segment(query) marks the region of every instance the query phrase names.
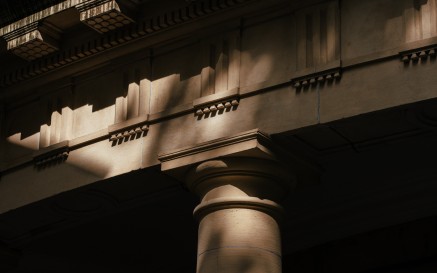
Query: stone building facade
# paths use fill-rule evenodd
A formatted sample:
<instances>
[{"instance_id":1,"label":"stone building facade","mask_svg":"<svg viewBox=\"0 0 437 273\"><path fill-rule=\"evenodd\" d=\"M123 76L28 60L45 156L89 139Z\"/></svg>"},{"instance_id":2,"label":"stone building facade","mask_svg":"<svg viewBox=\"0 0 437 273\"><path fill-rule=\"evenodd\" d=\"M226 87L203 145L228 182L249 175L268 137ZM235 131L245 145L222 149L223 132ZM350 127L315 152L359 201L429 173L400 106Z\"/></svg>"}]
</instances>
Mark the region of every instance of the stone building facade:
<instances>
[{"instance_id":1,"label":"stone building facade","mask_svg":"<svg viewBox=\"0 0 437 273\"><path fill-rule=\"evenodd\" d=\"M436 100L437 0L47 0L43 1L7 0L1 3L0 36L0 272L188 272L209 273L259 272L350 273L355 272L424 273L437 271L437 171L435 166L437 115Z\"/></svg>"}]
</instances>

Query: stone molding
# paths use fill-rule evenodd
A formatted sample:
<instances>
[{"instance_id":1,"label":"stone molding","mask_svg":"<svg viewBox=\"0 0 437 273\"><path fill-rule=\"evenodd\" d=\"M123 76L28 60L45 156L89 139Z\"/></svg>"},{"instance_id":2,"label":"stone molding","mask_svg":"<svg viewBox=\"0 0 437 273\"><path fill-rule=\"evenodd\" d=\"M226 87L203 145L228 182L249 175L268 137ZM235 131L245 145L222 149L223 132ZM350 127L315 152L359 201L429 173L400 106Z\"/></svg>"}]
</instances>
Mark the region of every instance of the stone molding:
<instances>
[{"instance_id":1,"label":"stone molding","mask_svg":"<svg viewBox=\"0 0 437 273\"><path fill-rule=\"evenodd\" d=\"M34 153L33 158L34 163L37 168L42 168L64 162L68 157L70 149L69 145L69 141L65 141L49 146Z\"/></svg>"},{"instance_id":2,"label":"stone molding","mask_svg":"<svg viewBox=\"0 0 437 273\"><path fill-rule=\"evenodd\" d=\"M3 36L7 42L7 49L16 55L28 61L32 61L59 50L60 31L54 26L49 26L46 24L41 24L43 19L62 11L75 6L81 3L90 0L67 0L21 19L0 29L0 36Z\"/></svg>"},{"instance_id":3,"label":"stone molding","mask_svg":"<svg viewBox=\"0 0 437 273\"><path fill-rule=\"evenodd\" d=\"M239 105L239 98L240 100L239 92L239 88L234 88L236 89L229 90L225 92L222 92L211 95L205 96L197 99L193 101L193 105L195 114L195 116L201 117L201 116L210 114L218 111L219 113L225 111L226 109L230 109Z\"/></svg>"},{"instance_id":4,"label":"stone molding","mask_svg":"<svg viewBox=\"0 0 437 273\"><path fill-rule=\"evenodd\" d=\"M158 158L161 162L161 169L164 171L176 171L181 168L184 168L190 165L215 158L226 156L245 156L262 158L275 159L275 156L270 148L273 144L269 136L257 129L253 129L233 136L225 137L191 146L167 153L162 153L158 155Z\"/></svg>"},{"instance_id":5,"label":"stone molding","mask_svg":"<svg viewBox=\"0 0 437 273\"><path fill-rule=\"evenodd\" d=\"M217 198L211 201L205 202L200 204L194 209L193 214L197 221L199 221L206 215L217 210L238 208L243 209L248 209L257 210L265 213L271 216L277 220L275 221L281 221L285 213L284 208L277 203L269 200L265 200L254 197L224 197L220 198Z\"/></svg>"},{"instance_id":6,"label":"stone molding","mask_svg":"<svg viewBox=\"0 0 437 273\"><path fill-rule=\"evenodd\" d=\"M332 83L341 79L341 76L342 72L340 67L336 68L311 74L301 77L293 78L292 81L292 85L297 89L301 88L314 87L318 85L322 85L326 82L329 83L327 84Z\"/></svg>"},{"instance_id":7,"label":"stone molding","mask_svg":"<svg viewBox=\"0 0 437 273\"><path fill-rule=\"evenodd\" d=\"M118 132L113 133L110 137L110 141L125 140L127 140L132 137L133 138L140 137L143 133L147 133L148 129L149 131L149 126L147 125L139 125L141 126L137 126L129 128L125 130L122 130Z\"/></svg>"},{"instance_id":8,"label":"stone molding","mask_svg":"<svg viewBox=\"0 0 437 273\"><path fill-rule=\"evenodd\" d=\"M117 123L108 127L108 133L110 137L109 139L110 141L127 140L131 138L137 138L143 136L148 133L149 127L147 123L149 119L149 115L144 115L146 116L141 116L122 122Z\"/></svg>"},{"instance_id":9,"label":"stone molding","mask_svg":"<svg viewBox=\"0 0 437 273\"><path fill-rule=\"evenodd\" d=\"M280 184L286 181L288 182L282 186L286 188L292 180L291 174L287 172L279 162L273 159L262 158L256 157L234 156L220 158L216 160L212 159L193 166L188 169L185 175L187 185L193 191L199 194L203 192L202 188L204 181L212 179L221 180L221 178L232 176L250 176L265 180L274 181Z\"/></svg>"},{"instance_id":10,"label":"stone molding","mask_svg":"<svg viewBox=\"0 0 437 273\"><path fill-rule=\"evenodd\" d=\"M151 124L157 123L161 121L192 113L195 109L193 105L209 105L226 98L237 98L237 89L198 98L192 103L177 106L166 110L166 111L149 115L143 115L110 125L105 129L71 139L69 139L69 151L74 150L84 146L104 140L112 141L120 144L124 142L125 136L115 139L120 133L125 134L131 132L131 129L137 130L139 127L142 131L139 136L146 136ZM280 85L289 84L289 80L285 79L279 83L273 82L269 82L262 86L255 85L247 87L243 90L244 94L242 96L246 97L254 95ZM22 158L17 162L0 165L0 171L3 171L23 165L33 160L33 157L26 156ZM48 150L58 144L53 144L43 148ZM130 139L133 135L128 135L126 140Z\"/></svg>"},{"instance_id":11,"label":"stone molding","mask_svg":"<svg viewBox=\"0 0 437 273\"><path fill-rule=\"evenodd\" d=\"M36 22L38 22L43 19L50 16L60 12L69 8L75 7L77 5L84 2L91 1L89 0L67 0L60 3L54 5L41 11L37 12L15 22L4 27L0 28L0 36L3 36L7 34L18 30Z\"/></svg>"},{"instance_id":12,"label":"stone molding","mask_svg":"<svg viewBox=\"0 0 437 273\"><path fill-rule=\"evenodd\" d=\"M94 39L72 48L67 48L40 59L34 61L22 68L0 76L0 87L6 87L64 66L84 58L110 49L120 45L164 30L179 25L226 10L253 0L203 0L189 3L184 7L169 11L159 15L141 20L134 24L130 24L117 30L112 31L105 33ZM24 27L30 22L36 22L46 17L70 7L76 6L86 1L83 0L70 0L54 6L52 10L48 9L43 12L25 18L13 24L0 29L0 37L15 30ZM108 15L104 11L99 16ZM115 10L107 8L109 13ZM84 20L89 20L84 17Z\"/></svg>"},{"instance_id":13,"label":"stone molding","mask_svg":"<svg viewBox=\"0 0 437 273\"><path fill-rule=\"evenodd\" d=\"M295 179L293 173L278 161L264 158L237 156L236 157L230 156L211 160L196 164L188 168L183 178L185 184L192 192L201 197L202 201L194 210L194 215L199 219L205 215L217 210L236 208L243 208L259 210L266 213L279 220L283 211L282 207L278 203L295 187ZM217 192L216 190L221 187Z\"/></svg>"},{"instance_id":14,"label":"stone molding","mask_svg":"<svg viewBox=\"0 0 437 273\"><path fill-rule=\"evenodd\" d=\"M432 45L421 48L413 49L412 50L404 51L399 52L400 58L400 60L406 64L408 64L412 62L417 62L420 60L425 61L429 58L431 59L435 59L436 57L437 44Z\"/></svg>"},{"instance_id":15,"label":"stone molding","mask_svg":"<svg viewBox=\"0 0 437 273\"><path fill-rule=\"evenodd\" d=\"M34 60L50 54L58 50L59 48L60 30L53 26L46 23L41 25L38 21L4 35L7 42L7 49L16 55L28 61L32 61Z\"/></svg>"},{"instance_id":16,"label":"stone molding","mask_svg":"<svg viewBox=\"0 0 437 273\"><path fill-rule=\"evenodd\" d=\"M191 4L196 5L195 7L173 11L126 26L125 28L102 35L99 39L91 40L81 45L58 52L34 61L28 65L19 69L0 76L0 87L6 87L37 76L92 55L102 52L129 41L140 38L164 29L231 7L236 4L252 1L254 0L233 0L232 3L222 3L218 0L214 1L197 1ZM430 38L407 43L395 49L378 52L372 54L351 59L342 60L342 70L347 69L354 66L377 61L381 61L398 56L403 61L408 62L417 58L417 57L434 56L436 37ZM14 25L9 25L0 29L0 36L15 31L26 24L40 20L55 13L74 6L84 2L84 0L68 0L43 11L25 18L19 21ZM316 86L319 78L322 83L323 79L314 74L311 78L312 72L305 72L308 86L312 81ZM300 81L301 73L292 78L293 85L301 85L306 80ZM328 75L324 74L325 81L329 79ZM421 52L424 47L424 53Z\"/></svg>"},{"instance_id":17,"label":"stone molding","mask_svg":"<svg viewBox=\"0 0 437 273\"><path fill-rule=\"evenodd\" d=\"M90 1L78 4L76 8L80 13L80 21L84 23L95 30L100 33L104 33L124 26L134 22L132 18L123 12L118 4L115 0L99 0L95 1Z\"/></svg>"},{"instance_id":18,"label":"stone molding","mask_svg":"<svg viewBox=\"0 0 437 273\"><path fill-rule=\"evenodd\" d=\"M269 161L280 162L289 172L290 178L288 182L288 187L293 188L299 183L299 187L305 187L307 184L318 183L321 170L320 166L308 160L289 153L286 153L274 143L270 136L262 132L258 128L231 136L220 138L177 150L158 154L158 158L161 163L161 170L173 177L181 181L185 181L189 172L193 165L217 159L238 158L242 158L260 159ZM271 172L272 176L268 177L270 179L276 180L276 172ZM234 172L229 169L234 174L243 174L242 170ZM258 176L267 178L265 171Z\"/></svg>"},{"instance_id":19,"label":"stone molding","mask_svg":"<svg viewBox=\"0 0 437 273\"><path fill-rule=\"evenodd\" d=\"M25 158L14 164L10 165L4 164L4 166L0 165L0 172L32 162L36 167L40 169L66 161L71 151L92 143L107 139L115 144L120 144L130 139L135 139L147 135L149 128L148 119L148 115L146 115L112 125L105 129L98 132L72 139L63 141L40 149L36 151L29 157Z\"/></svg>"},{"instance_id":20,"label":"stone molding","mask_svg":"<svg viewBox=\"0 0 437 273\"><path fill-rule=\"evenodd\" d=\"M210 105L207 105L202 108L195 109L195 115L201 117L199 116L207 115L211 113L223 111L226 109L230 109L239 105L239 100L235 99L231 100L217 103L214 103Z\"/></svg>"},{"instance_id":21,"label":"stone molding","mask_svg":"<svg viewBox=\"0 0 437 273\"><path fill-rule=\"evenodd\" d=\"M67 9L74 7L80 12L80 20L84 23L100 33L103 33L123 26L132 23L132 19L123 13L120 7L115 0L67 0L24 18L0 29L0 36L3 36L7 41L7 49L18 56L28 61L32 61L59 50L60 31L55 26L47 27L38 27L46 24L41 23L43 19Z\"/></svg>"}]
</instances>

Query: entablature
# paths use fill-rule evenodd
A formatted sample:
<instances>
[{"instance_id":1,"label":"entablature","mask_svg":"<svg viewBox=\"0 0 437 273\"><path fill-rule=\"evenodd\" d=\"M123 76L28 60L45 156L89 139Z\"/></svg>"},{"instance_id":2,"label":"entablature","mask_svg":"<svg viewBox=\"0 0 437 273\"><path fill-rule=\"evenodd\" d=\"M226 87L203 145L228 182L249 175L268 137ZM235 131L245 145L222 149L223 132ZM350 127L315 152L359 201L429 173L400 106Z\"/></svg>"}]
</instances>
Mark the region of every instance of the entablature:
<instances>
[{"instance_id":1,"label":"entablature","mask_svg":"<svg viewBox=\"0 0 437 273\"><path fill-rule=\"evenodd\" d=\"M22 19L0 29L0 34L7 42L7 50L30 62L15 71L5 71L0 78L0 86L5 87L13 85L24 80L29 79L65 66L89 56L97 54L156 33L189 22L229 9L254 0L233 0L229 1L219 0L185 1L171 9L167 9L160 13L150 12L151 15L139 15L136 9L140 9L142 4L154 1L101 0L68 0ZM97 32L91 40L80 41L66 45L62 37L68 34L68 30L75 24L67 24L63 22L61 27L48 20L53 16L74 8L77 13L71 13L63 20L75 20L89 26ZM77 16L80 20L76 18L67 18ZM70 27L65 30L64 25Z\"/></svg>"}]
</instances>

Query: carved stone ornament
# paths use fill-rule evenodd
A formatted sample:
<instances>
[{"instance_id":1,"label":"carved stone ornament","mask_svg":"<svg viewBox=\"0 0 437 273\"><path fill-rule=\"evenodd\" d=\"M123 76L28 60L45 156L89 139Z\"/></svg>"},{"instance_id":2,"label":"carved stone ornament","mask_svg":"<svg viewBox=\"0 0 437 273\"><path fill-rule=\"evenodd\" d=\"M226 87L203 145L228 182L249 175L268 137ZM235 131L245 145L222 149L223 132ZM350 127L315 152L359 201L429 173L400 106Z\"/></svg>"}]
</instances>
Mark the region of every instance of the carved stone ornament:
<instances>
[{"instance_id":1,"label":"carved stone ornament","mask_svg":"<svg viewBox=\"0 0 437 273\"><path fill-rule=\"evenodd\" d=\"M340 68L335 69L312 74L297 78L292 79L292 83L293 85L296 89L301 88L315 87L315 86L323 84L326 82L331 83L340 79L342 74Z\"/></svg>"},{"instance_id":2,"label":"carved stone ornament","mask_svg":"<svg viewBox=\"0 0 437 273\"><path fill-rule=\"evenodd\" d=\"M33 160L36 167L41 169L49 166L58 164L63 162L66 161L69 155L69 143L68 141L64 141L45 148L41 150L36 152L34 155Z\"/></svg>"},{"instance_id":3,"label":"carved stone ornament","mask_svg":"<svg viewBox=\"0 0 437 273\"><path fill-rule=\"evenodd\" d=\"M95 54L109 50L114 47L130 41L144 37L177 25L196 20L201 17L207 16L253 0L234 0L218 1L206 0L191 2L182 7L145 18L137 18L136 23L132 24L131 8L121 7L116 0L66 0L66 1L40 12L25 18L14 24L9 25L0 29L0 37L6 37L10 33L17 31L17 37L13 36L6 39L12 40L20 36L21 30L33 23L38 24L43 19L56 13L69 8L76 8L80 14L80 20L103 35L93 38L80 44L58 50L59 40L47 38L46 34L38 28L39 33L25 34L31 37L43 37L44 46L40 46L41 39L36 39L37 46L41 49L41 57L32 51L30 55L23 54L25 48L19 49L13 53L33 62L19 68L12 68L0 75L0 87L6 87L50 71ZM35 48L35 44L26 44L26 51L29 46ZM18 42L11 42L11 51L13 47ZM21 41L27 41L25 36ZM45 57L46 52L51 53Z\"/></svg>"},{"instance_id":4,"label":"carved stone ornament","mask_svg":"<svg viewBox=\"0 0 437 273\"><path fill-rule=\"evenodd\" d=\"M16 55L28 61L32 61L54 52L58 49L60 35L60 31L56 27L46 24L42 24L35 22L24 27L19 28L3 36L7 42L7 49Z\"/></svg>"},{"instance_id":5,"label":"carved stone ornament","mask_svg":"<svg viewBox=\"0 0 437 273\"><path fill-rule=\"evenodd\" d=\"M129 24L133 22L133 20L123 12L120 7L115 0L102 0L98 1L92 1L83 3L76 6L80 13L80 21L81 21L92 28L101 33L104 33Z\"/></svg>"},{"instance_id":6,"label":"carved stone ornament","mask_svg":"<svg viewBox=\"0 0 437 273\"><path fill-rule=\"evenodd\" d=\"M140 126L128 128L127 129L112 133L110 136L110 141L125 140L129 139L131 137L141 136L141 135L149 130L149 126L147 125L143 125L141 126Z\"/></svg>"},{"instance_id":7,"label":"carved stone ornament","mask_svg":"<svg viewBox=\"0 0 437 273\"><path fill-rule=\"evenodd\" d=\"M214 103L213 103L209 105L205 105L201 107L195 109L195 115L200 117L201 116L219 111L223 111L226 109L230 109L239 105L239 100L237 99L233 99L231 100L227 100L222 102Z\"/></svg>"},{"instance_id":8,"label":"carved stone ornament","mask_svg":"<svg viewBox=\"0 0 437 273\"><path fill-rule=\"evenodd\" d=\"M419 60L424 61L428 59L429 58L436 58L436 55L437 45L433 45L425 48L418 49L401 52L399 53L401 61L405 63L405 64L409 64L411 62L418 62Z\"/></svg>"},{"instance_id":9,"label":"carved stone ornament","mask_svg":"<svg viewBox=\"0 0 437 273\"><path fill-rule=\"evenodd\" d=\"M141 116L117 123L108 127L109 136L109 140L113 142L117 142L121 143L126 140L137 138L141 137L146 135L149 129L149 125L147 124L148 120L148 115L144 115L146 116Z\"/></svg>"}]
</instances>

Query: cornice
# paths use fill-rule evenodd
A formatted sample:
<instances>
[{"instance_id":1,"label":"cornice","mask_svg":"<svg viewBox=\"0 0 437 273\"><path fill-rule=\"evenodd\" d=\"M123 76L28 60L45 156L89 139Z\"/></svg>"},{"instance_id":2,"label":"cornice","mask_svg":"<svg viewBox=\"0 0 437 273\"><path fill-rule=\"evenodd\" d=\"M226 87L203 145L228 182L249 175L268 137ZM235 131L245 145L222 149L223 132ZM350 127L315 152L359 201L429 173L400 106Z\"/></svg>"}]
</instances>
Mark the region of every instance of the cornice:
<instances>
[{"instance_id":1,"label":"cornice","mask_svg":"<svg viewBox=\"0 0 437 273\"><path fill-rule=\"evenodd\" d=\"M161 153L158 157L162 164L162 170L165 171L187 166L196 163L219 157L232 155L233 156L244 156L274 159L275 155L271 151L269 147L274 145L268 135L256 129L248 131L236 135L220 138L195 145L179 149L175 151Z\"/></svg>"},{"instance_id":2,"label":"cornice","mask_svg":"<svg viewBox=\"0 0 437 273\"><path fill-rule=\"evenodd\" d=\"M39 21L54 14L75 6L82 3L89 1L90 0L67 0L40 11L32 14L26 17L4 27L0 28L0 36L4 36L4 35L8 34L34 23Z\"/></svg>"},{"instance_id":3,"label":"cornice","mask_svg":"<svg viewBox=\"0 0 437 273\"><path fill-rule=\"evenodd\" d=\"M4 88L66 66L85 58L110 50L115 47L150 36L168 29L174 28L187 23L243 5L249 2L254 2L257 0L203 0L188 3L184 7L148 18L139 21L100 35L96 38L85 42L80 45L70 48L65 49L38 59L29 63L20 69L12 71L0 76L0 87ZM13 26L8 28L3 30L3 35L16 30ZM43 15L35 16L34 21ZM77 6L82 1L75 1Z\"/></svg>"}]
</instances>

